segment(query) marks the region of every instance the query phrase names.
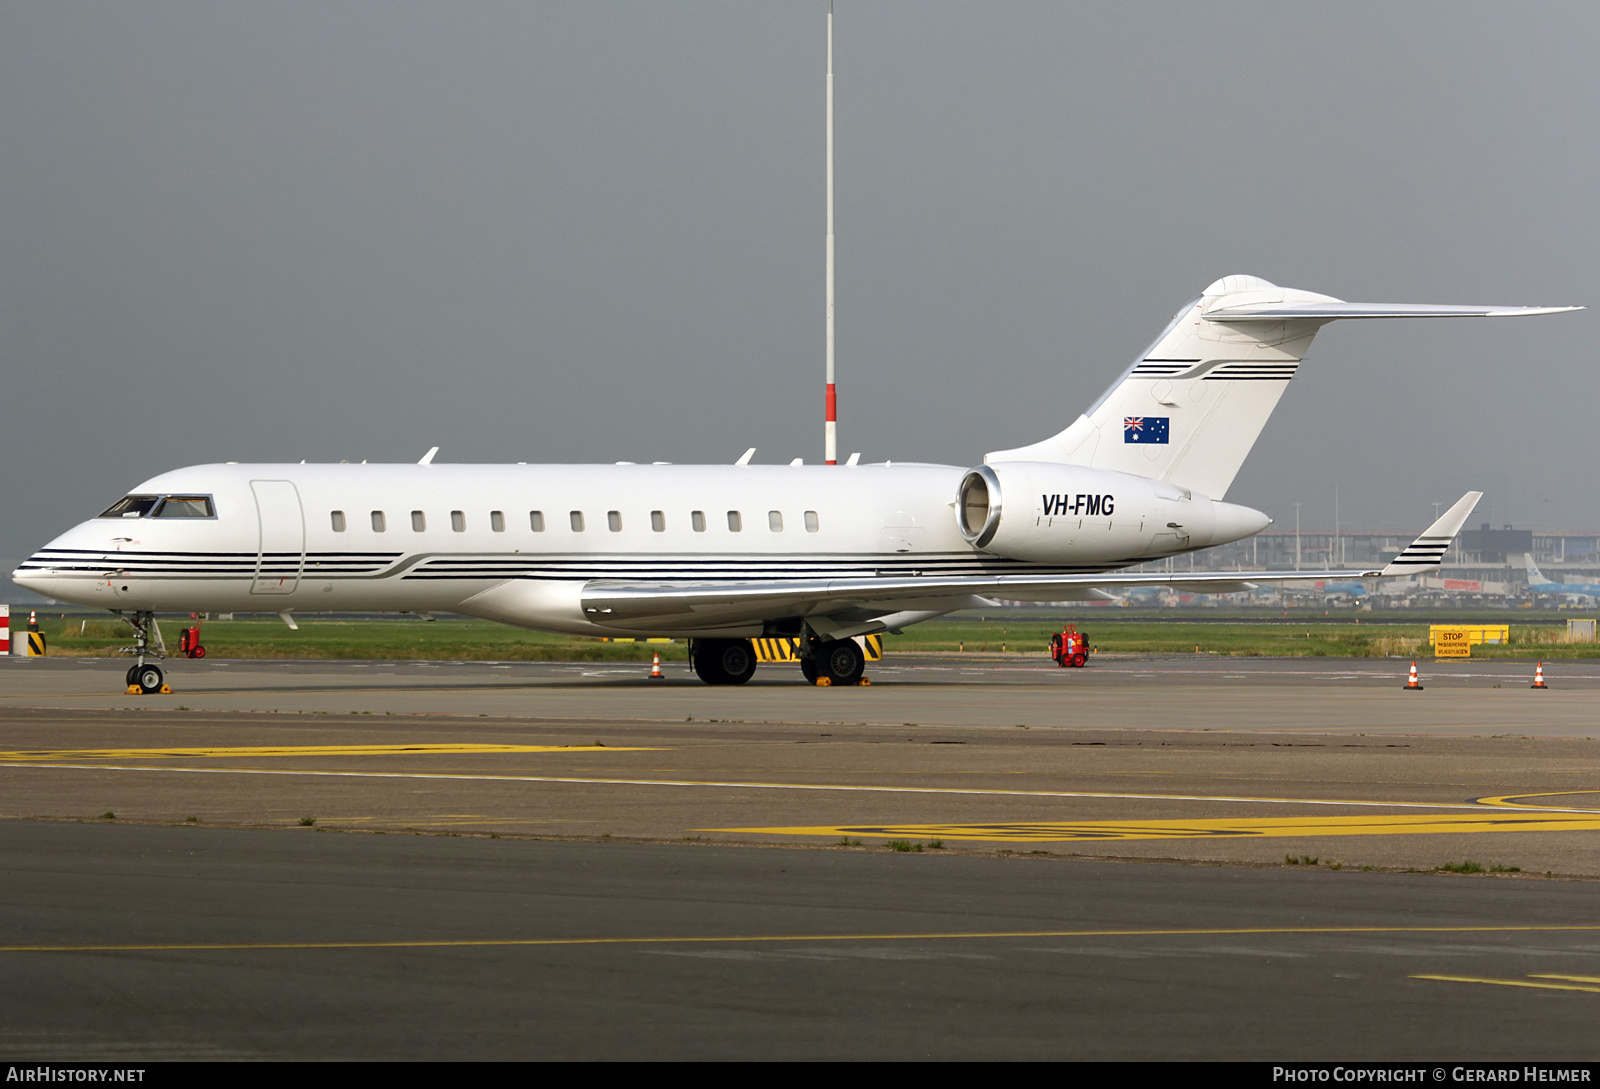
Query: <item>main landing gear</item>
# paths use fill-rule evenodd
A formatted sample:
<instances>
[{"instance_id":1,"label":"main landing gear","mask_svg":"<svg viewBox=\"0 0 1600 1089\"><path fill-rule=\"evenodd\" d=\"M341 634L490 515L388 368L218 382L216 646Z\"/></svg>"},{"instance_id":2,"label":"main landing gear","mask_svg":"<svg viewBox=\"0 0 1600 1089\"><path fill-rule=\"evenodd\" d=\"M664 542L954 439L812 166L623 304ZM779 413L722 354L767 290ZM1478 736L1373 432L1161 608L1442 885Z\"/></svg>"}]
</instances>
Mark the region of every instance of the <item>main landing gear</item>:
<instances>
[{"instance_id":1,"label":"main landing gear","mask_svg":"<svg viewBox=\"0 0 1600 1089\"><path fill-rule=\"evenodd\" d=\"M870 683L863 677L866 660L862 646L852 639L834 640L807 638L801 642L800 669L807 683L819 686L855 686ZM747 683L755 673L757 656L750 639L695 638L690 647L690 661L695 673L706 683L714 685L735 685Z\"/></svg>"},{"instance_id":2,"label":"main landing gear","mask_svg":"<svg viewBox=\"0 0 1600 1089\"><path fill-rule=\"evenodd\" d=\"M828 686L852 686L864 683L865 655L860 645L852 639L832 640L811 639L808 646L809 654L800 658L801 671L807 682L818 686L825 680Z\"/></svg>"},{"instance_id":3,"label":"main landing gear","mask_svg":"<svg viewBox=\"0 0 1600 1089\"><path fill-rule=\"evenodd\" d=\"M747 683L754 674L757 663L754 649L747 639L694 639L690 652L691 664L696 674L706 683L714 685L735 685Z\"/></svg>"},{"instance_id":4,"label":"main landing gear","mask_svg":"<svg viewBox=\"0 0 1600 1089\"><path fill-rule=\"evenodd\" d=\"M135 634L135 644L123 649L123 653L135 655L138 661L128 669L126 676L127 694L145 694L170 693L171 689L165 684L163 670L152 662L146 662L147 657L166 658L166 648L153 612L139 611L131 615L120 613L121 617L133 627Z\"/></svg>"}]
</instances>

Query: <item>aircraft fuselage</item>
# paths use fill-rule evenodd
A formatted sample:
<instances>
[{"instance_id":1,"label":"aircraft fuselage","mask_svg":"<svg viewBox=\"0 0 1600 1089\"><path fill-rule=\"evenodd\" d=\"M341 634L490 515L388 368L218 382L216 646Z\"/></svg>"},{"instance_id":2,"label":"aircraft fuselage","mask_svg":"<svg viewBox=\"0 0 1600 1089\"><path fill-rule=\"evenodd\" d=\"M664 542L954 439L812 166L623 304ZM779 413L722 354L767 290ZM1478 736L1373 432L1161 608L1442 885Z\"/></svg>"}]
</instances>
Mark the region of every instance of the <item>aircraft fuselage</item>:
<instances>
[{"instance_id":1,"label":"aircraft fuselage","mask_svg":"<svg viewBox=\"0 0 1600 1089\"><path fill-rule=\"evenodd\" d=\"M893 463L855 466L212 464L163 473L131 490L127 512L89 519L56 538L17 569L15 582L56 600L122 611L458 612L543 630L587 635L706 634L692 615L636 627L599 621L580 607L582 587L607 580L669 581L800 580L1106 571L1247 536L1267 525L1266 515L1127 474L1072 466L1053 467L1047 491L1006 497L1006 517L1028 533L1025 560L972 547L960 531L954 506L965 467ZM719 631L758 633L771 615L719 620ZM961 606L946 596L931 612Z\"/></svg>"}]
</instances>

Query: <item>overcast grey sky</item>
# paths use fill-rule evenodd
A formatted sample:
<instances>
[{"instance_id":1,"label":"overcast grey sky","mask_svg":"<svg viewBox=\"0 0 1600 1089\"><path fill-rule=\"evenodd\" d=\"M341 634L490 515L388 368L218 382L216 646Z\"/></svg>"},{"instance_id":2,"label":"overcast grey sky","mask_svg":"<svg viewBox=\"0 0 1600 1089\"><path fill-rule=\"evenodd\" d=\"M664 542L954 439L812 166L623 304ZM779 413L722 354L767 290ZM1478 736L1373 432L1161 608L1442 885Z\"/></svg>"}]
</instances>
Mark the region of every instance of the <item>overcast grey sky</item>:
<instances>
[{"instance_id":1,"label":"overcast grey sky","mask_svg":"<svg viewBox=\"0 0 1600 1089\"><path fill-rule=\"evenodd\" d=\"M9 2L0 6L0 445L7 501L0 542L7 565L156 472L204 461L413 460L437 443L440 461L729 461L753 444L759 461L821 458L824 1L669 3ZM1057 432L1093 400L1182 304L1219 275L1238 272L1359 301L1600 305L1599 5L1588 3L902 3L837 0L840 447L865 457L962 463ZM1545 530L1600 530L1594 461L1596 311L1531 320L1339 324L1325 329L1229 495L1291 524L1299 500L1305 529L1331 528L1336 483L1345 527L1410 528L1470 487L1487 491L1480 516Z\"/></svg>"}]
</instances>

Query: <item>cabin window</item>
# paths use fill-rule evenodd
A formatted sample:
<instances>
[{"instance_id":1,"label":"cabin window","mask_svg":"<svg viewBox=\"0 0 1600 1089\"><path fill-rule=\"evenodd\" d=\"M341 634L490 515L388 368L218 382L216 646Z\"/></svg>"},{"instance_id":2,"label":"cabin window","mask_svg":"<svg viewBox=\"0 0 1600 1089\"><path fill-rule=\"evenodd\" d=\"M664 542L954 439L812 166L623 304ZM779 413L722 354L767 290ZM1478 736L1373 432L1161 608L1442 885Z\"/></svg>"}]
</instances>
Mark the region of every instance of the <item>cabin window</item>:
<instances>
[{"instance_id":1,"label":"cabin window","mask_svg":"<svg viewBox=\"0 0 1600 1089\"><path fill-rule=\"evenodd\" d=\"M490 522L491 530L497 533L505 531L505 520L503 511L490 511Z\"/></svg>"},{"instance_id":2,"label":"cabin window","mask_svg":"<svg viewBox=\"0 0 1600 1089\"><path fill-rule=\"evenodd\" d=\"M336 510L331 512L331 525L333 532L342 533L346 531L346 519L345 512Z\"/></svg>"},{"instance_id":3,"label":"cabin window","mask_svg":"<svg viewBox=\"0 0 1600 1089\"><path fill-rule=\"evenodd\" d=\"M457 510L450 512L452 532L464 532L466 527L465 522L464 512Z\"/></svg>"},{"instance_id":4,"label":"cabin window","mask_svg":"<svg viewBox=\"0 0 1600 1089\"><path fill-rule=\"evenodd\" d=\"M706 528L706 519L703 511L696 510L691 513L691 524L694 532L705 532Z\"/></svg>"},{"instance_id":5,"label":"cabin window","mask_svg":"<svg viewBox=\"0 0 1600 1089\"><path fill-rule=\"evenodd\" d=\"M573 532L584 532L584 514L580 511L571 511L569 516L570 520L570 525Z\"/></svg>"},{"instance_id":6,"label":"cabin window","mask_svg":"<svg viewBox=\"0 0 1600 1089\"><path fill-rule=\"evenodd\" d=\"M783 517L781 511L769 511L769 529L774 532L781 532L783 529Z\"/></svg>"},{"instance_id":7,"label":"cabin window","mask_svg":"<svg viewBox=\"0 0 1600 1089\"><path fill-rule=\"evenodd\" d=\"M665 519L663 511L657 510L651 512L651 527L654 532L665 532Z\"/></svg>"},{"instance_id":8,"label":"cabin window","mask_svg":"<svg viewBox=\"0 0 1600 1089\"><path fill-rule=\"evenodd\" d=\"M211 518L215 516L209 496L172 495L164 499L151 516L159 518Z\"/></svg>"},{"instance_id":9,"label":"cabin window","mask_svg":"<svg viewBox=\"0 0 1600 1089\"><path fill-rule=\"evenodd\" d=\"M543 532L545 528L544 516L542 511L530 511L529 519L530 521L530 527L533 532Z\"/></svg>"},{"instance_id":10,"label":"cabin window","mask_svg":"<svg viewBox=\"0 0 1600 1089\"><path fill-rule=\"evenodd\" d=\"M411 513L411 523L412 529L416 532L424 532L426 527L426 521L424 512L414 509Z\"/></svg>"},{"instance_id":11,"label":"cabin window","mask_svg":"<svg viewBox=\"0 0 1600 1089\"><path fill-rule=\"evenodd\" d=\"M612 510L608 512L607 517L608 526L611 532L620 532L622 528L622 518L619 511Z\"/></svg>"},{"instance_id":12,"label":"cabin window","mask_svg":"<svg viewBox=\"0 0 1600 1089\"><path fill-rule=\"evenodd\" d=\"M727 521L728 527L731 532L738 532L742 531L742 518L740 512L736 511L727 511Z\"/></svg>"},{"instance_id":13,"label":"cabin window","mask_svg":"<svg viewBox=\"0 0 1600 1089\"><path fill-rule=\"evenodd\" d=\"M104 518L139 518L149 513L159 501L159 496L129 495L120 500L98 516Z\"/></svg>"},{"instance_id":14,"label":"cabin window","mask_svg":"<svg viewBox=\"0 0 1600 1089\"><path fill-rule=\"evenodd\" d=\"M816 511L806 511L804 514L804 519L806 531L814 533L819 531L819 519Z\"/></svg>"},{"instance_id":15,"label":"cabin window","mask_svg":"<svg viewBox=\"0 0 1600 1089\"><path fill-rule=\"evenodd\" d=\"M385 514L381 511L372 511L370 515L372 530L379 533L385 532L386 526Z\"/></svg>"}]
</instances>

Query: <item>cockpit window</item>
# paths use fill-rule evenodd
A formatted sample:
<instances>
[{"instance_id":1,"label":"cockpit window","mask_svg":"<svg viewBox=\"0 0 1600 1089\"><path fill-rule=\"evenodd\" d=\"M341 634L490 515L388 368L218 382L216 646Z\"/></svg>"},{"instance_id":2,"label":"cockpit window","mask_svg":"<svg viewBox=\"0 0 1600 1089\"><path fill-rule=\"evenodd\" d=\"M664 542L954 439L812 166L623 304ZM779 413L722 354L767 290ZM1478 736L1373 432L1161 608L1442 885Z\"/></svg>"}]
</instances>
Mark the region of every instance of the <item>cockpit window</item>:
<instances>
[{"instance_id":1,"label":"cockpit window","mask_svg":"<svg viewBox=\"0 0 1600 1089\"><path fill-rule=\"evenodd\" d=\"M146 517L169 518L215 518L211 497L202 495L175 495L167 496L143 495L131 495L125 497L100 514L100 518L139 518Z\"/></svg>"},{"instance_id":2,"label":"cockpit window","mask_svg":"<svg viewBox=\"0 0 1600 1089\"><path fill-rule=\"evenodd\" d=\"M137 518L145 516L159 503L160 497L151 495L129 495L120 500L98 516L104 518Z\"/></svg>"},{"instance_id":3,"label":"cockpit window","mask_svg":"<svg viewBox=\"0 0 1600 1089\"><path fill-rule=\"evenodd\" d=\"M158 518L212 518L214 515L211 498L207 496L181 495L172 495L163 500L152 516Z\"/></svg>"}]
</instances>

